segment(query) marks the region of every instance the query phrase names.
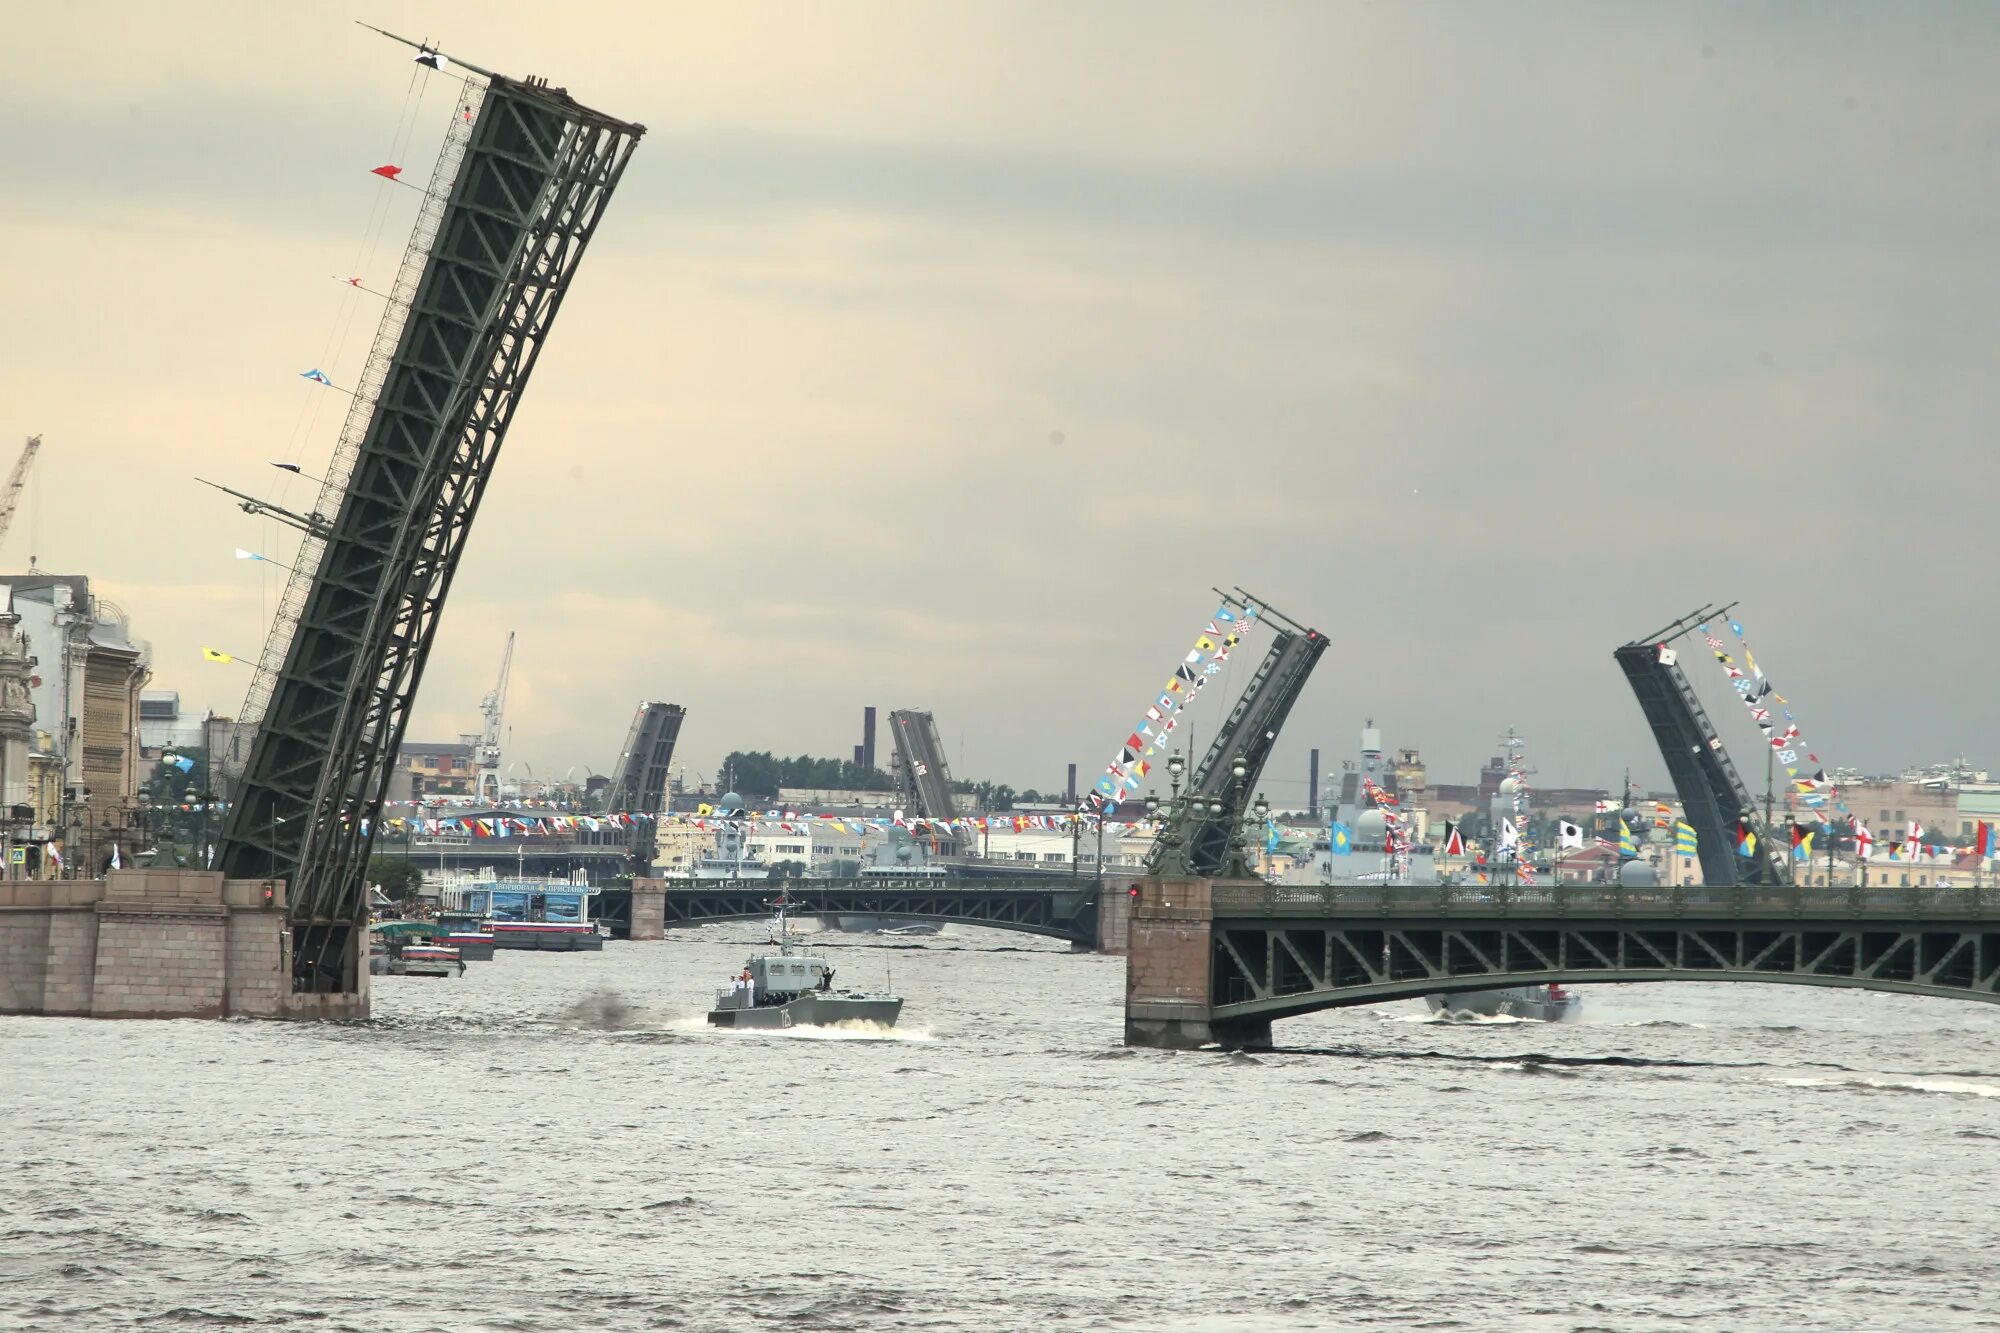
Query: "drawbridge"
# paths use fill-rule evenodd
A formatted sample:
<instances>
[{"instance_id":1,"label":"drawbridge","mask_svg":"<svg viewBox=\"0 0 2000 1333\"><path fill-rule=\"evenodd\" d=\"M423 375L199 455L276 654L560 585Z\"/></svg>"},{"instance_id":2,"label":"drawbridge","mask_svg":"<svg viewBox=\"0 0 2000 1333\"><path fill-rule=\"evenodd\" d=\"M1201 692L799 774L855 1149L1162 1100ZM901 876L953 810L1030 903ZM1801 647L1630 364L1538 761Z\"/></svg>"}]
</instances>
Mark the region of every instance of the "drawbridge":
<instances>
[{"instance_id":1,"label":"drawbridge","mask_svg":"<svg viewBox=\"0 0 2000 1333\"><path fill-rule=\"evenodd\" d=\"M686 709L681 705L649 701L640 703L628 733L611 786L607 789L605 809L608 813L656 816L665 812L671 762ZM658 848L656 819L639 817L631 825L632 874L649 875Z\"/></svg>"},{"instance_id":2,"label":"drawbridge","mask_svg":"<svg viewBox=\"0 0 2000 1333\"><path fill-rule=\"evenodd\" d=\"M1704 621L1729 609L1705 607L1647 636L1618 648L1613 655L1629 683L1658 745L1689 823L1696 829L1698 857L1705 883L1716 887L1773 884L1783 880L1780 857L1785 854L1757 814L1755 803L1670 645ZM1745 858L1737 850L1743 828L1755 828L1759 839L1757 854Z\"/></svg>"},{"instance_id":3,"label":"drawbridge","mask_svg":"<svg viewBox=\"0 0 2000 1333\"><path fill-rule=\"evenodd\" d=\"M901 709L890 713L890 728L902 798L910 813L927 819L952 819L957 813L952 781L933 715L927 710Z\"/></svg>"},{"instance_id":4,"label":"drawbridge","mask_svg":"<svg viewBox=\"0 0 2000 1333\"><path fill-rule=\"evenodd\" d=\"M1146 862L1146 873L1241 879L1251 876L1241 831L1254 791L1281 729L1328 645L1325 635L1293 621L1239 590L1233 595L1224 594L1225 604L1240 607L1257 605L1259 618L1273 631L1270 647L1190 777L1189 786L1163 835L1154 843Z\"/></svg>"},{"instance_id":5,"label":"drawbridge","mask_svg":"<svg viewBox=\"0 0 2000 1333\"><path fill-rule=\"evenodd\" d=\"M317 506L297 523L307 533L243 713L259 726L222 842L221 867L229 877L287 879L294 992L356 993L364 960L365 874L372 833L453 576L518 402L581 260L644 128L594 111L542 80L509 78L454 59L467 76Z\"/></svg>"}]
</instances>

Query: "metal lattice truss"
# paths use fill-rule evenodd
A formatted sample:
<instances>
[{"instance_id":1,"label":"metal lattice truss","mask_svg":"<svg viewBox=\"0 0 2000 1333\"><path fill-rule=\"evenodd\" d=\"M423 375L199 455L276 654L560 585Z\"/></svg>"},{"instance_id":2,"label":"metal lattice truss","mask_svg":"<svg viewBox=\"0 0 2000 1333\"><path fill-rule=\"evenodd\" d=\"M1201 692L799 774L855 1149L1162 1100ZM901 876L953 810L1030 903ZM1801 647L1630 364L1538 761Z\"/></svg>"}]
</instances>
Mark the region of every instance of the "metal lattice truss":
<instances>
[{"instance_id":1,"label":"metal lattice truss","mask_svg":"<svg viewBox=\"0 0 2000 1333\"><path fill-rule=\"evenodd\" d=\"M1164 873L1240 879L1250 875L1242 837L1243 820L1277 737L1327 646L1325 635L1292 622L1261 602L1258 616L1272 627L1274 640L1192 775L1188 795L1222 803L1220 815L1197 811L1191 800L1171 815L1172 833L1156 841L1145 862L1149 874ZM1239 597L1224 596L1230 605L1246 606L1250 599L1239 590Z\"/></svg>"},{"instance_id":2,"label":"metal lattice truss","mask_svg":"<svg viewBox=\"0 0 2000 1333\"><path fill-rule=\"evenodd\" d=\"M1544 917L1443 924L1407 919L1285 923L1216 920L1212 939L1212 1004L1216 1020L1282 1018L1329 1008L1441 993L1553 982L1751 981L1857 987L2000 1002L2000 914L1989 920L1704 919L1690 916L1590 921Z\"/></svg>"},{"instance_id":3,"label":"metal lattice truss","mask_svg":"<svg viewBox=\"0 0 2000 1333\"><path fill-rule=\"evenodd\" d=\"M609 812L655 815L665 810L672 757L686 710L682 706L660 702L642 702L634 717L604 809ZM647 875L658 849L657 824L651 817L633 820L629 847L632 874Z\"/></svg>"},{"instance_id":4,"label":"metal lattice truss","mask_svg":"<svg viewBox=\"0 0 2000 1333\"><path fill-rule=\"evenodd\" d=\"M1712 723L1676 661L1661 661L1660 646L1709 613L1704 610L1646 639L1619 647L1613 655L1626 676L1659 747L1689 823L1695 829L1704 882L1714 886L1775 883L1783 877L1778 859L1790 850L1778 847L1756 816L1753 801ZM1738 855L1739 821L1748 818L1759 830L1762 844L1756 857Z\"/></svg>"},{"instance_id":5,"label":"metal lattice truss","mask_svg":"<svg viewBox=\"0 0 2000 1333\"><path fill-rule=\"evenodd\" d=\"M902 709L892 711L889 718L891 738L895 748L902 798L911 812L929 819L949 819L955 817L956 809L951 776L933 715L930 711Z\"/></svg>"},{"instance_id":6,"label":"metal lattice truss","mask_svg":"<svg viewBox=\"0 0 2000 1333\"><path fill-rule=\"evenodd\" d=\"M387 361L364 380L355 411L365 415L329 517L289 634L281 625L266 653L282 662L252 694L262 720L223 842L223 867L230 876L289 879L295 989L344 992L358 986L358 928L365 920L365 868L373 827L452 577L516 405L576 268L643 129L590 112L556 89L497 77L460 104L425 207L432 239L406 257L407 298Z\"/></svg>"},{"instance_id":7,"label":"metal lattice truss","mask_svg":"<svg viewBox=\"0 0 2000 1333\"><path fill-rule=\"evenodd\" d=\"M656 814L664 810L672 756L686 711L681 705L657 702L643 702L634 716L604 808L609 812Z\"/></svg>"},{"instance_id":8,"label":"metal lattice truss","mask_svg":"<svg viewBox=\"0 0 2000 1333\"><path fill-rule=\"evenodd\" d=\"M698 925L713 921L770 916L782 891L795 915L866 916L972 924L1059 938L1094 947L1098 941L1098 899L1096 883L1084 880L1075 887L1046 880L1013 882L997 879L962 881L964 887L940 888L934 881L881 879L791 881L668 882L665 899L667 926Z\"/></svg>"}]
</instances>

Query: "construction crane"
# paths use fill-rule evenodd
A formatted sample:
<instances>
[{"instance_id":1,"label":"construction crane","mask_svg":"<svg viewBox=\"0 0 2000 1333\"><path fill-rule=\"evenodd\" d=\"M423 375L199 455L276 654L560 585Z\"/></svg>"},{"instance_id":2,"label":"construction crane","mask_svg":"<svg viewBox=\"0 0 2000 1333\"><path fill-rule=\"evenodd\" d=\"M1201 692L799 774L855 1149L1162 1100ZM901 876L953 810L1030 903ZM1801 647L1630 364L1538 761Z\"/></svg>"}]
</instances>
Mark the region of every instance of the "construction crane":
<instances>
[{"instance_id":1,"label":"construction crane","mask_svg":"<svg viewBox=\"0 0 2000 1333\"><path fill-rule=\"evenodd\" d=\"M26 444L6 483L4 493L0 493L0 542L4 542L6 534L10 527L24 489L27 475L40 448L42 437L38 435L27 439ZM31 567L34 562L32 554L30 561Z\"/></svg>"},{"instance_id":2,"label":"construction crane","mask_svg":"<svg viewBox=\"0 0 2000 1333\"><path fill-rule=\"evenodd\" d=\"M483 732L474 743L477 778L475 795L483 801L499 802L500 796L501 727L503 719L516 632L509 630L496 686L482 700L481 709L485 722Z\"/></svg>"}]
</instances>

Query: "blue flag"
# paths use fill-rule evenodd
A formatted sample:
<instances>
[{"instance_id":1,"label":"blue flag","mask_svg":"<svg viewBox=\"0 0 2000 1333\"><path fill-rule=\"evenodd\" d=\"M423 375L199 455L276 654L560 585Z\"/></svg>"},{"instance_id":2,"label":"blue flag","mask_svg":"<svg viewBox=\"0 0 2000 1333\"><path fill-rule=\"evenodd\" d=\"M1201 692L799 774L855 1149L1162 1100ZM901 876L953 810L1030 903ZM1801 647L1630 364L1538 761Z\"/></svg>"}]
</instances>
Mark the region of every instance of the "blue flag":
<instances>
[{"instance_id":1,"label":"blue flag","mask_svg":"<svg viewBox=\"0 0 2000 1333\"><path fill-rule=\"evenodd\" d=\"M1329 840L1331 855L1344 856L1352 854L1352 829L1343 823L1335 822L1329 826Z\"/></svg>"}]
</instances>

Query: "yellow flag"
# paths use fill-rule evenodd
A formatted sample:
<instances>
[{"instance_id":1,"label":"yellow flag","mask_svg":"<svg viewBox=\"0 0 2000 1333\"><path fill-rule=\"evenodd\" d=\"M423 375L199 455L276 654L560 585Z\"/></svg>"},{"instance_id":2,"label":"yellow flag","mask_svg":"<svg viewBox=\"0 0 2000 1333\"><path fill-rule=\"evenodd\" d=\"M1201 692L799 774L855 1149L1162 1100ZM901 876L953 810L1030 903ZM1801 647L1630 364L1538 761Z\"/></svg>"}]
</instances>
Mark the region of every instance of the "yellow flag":
<instances>
[{"instance_id":1,"label":"yellow flag","mask_svg":"<svg viewBox=\"0 0 2000 1333\"><path fill-rule=\"evenodd\" d=\"M210 648L204 647L202 651L205 660L212 662L229 663L235 660L233 655Z\"/></svg>"},{"instance_id":2,"label":"yellow flag","mask_svg":"<svg viewBox=\"0 0 2000 1333\"><path fill-rule=\"evenodd\" d=\"M837 831L843 834L847 832L847 828L844 822L837 821L832 821L832 827Z\"/></svg>"}]
</instances>

